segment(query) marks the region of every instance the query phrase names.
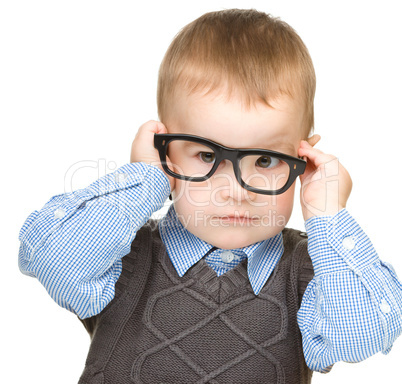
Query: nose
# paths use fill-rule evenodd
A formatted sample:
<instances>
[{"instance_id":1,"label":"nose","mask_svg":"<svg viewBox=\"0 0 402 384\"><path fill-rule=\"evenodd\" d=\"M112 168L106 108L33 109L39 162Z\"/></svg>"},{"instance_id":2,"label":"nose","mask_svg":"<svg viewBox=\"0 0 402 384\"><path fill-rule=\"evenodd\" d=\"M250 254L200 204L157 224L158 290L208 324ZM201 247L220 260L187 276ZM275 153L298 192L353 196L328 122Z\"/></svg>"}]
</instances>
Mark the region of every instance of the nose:
<instances>
[{"instance_id":1,"label":"nose","mask_svg":"<svg viewBox=\"0 0 402 384\"><path fill-rule=\"evenodd\" d=\"M231 200L235 201L240 202L244 200L254 200L256 194L245 189L241 186L236 177L234 170L234 166L231 161L227 160L223 160L219 165L216 171L213 176L215 180L215 192L219 194L220 198L224 201Z\"/></svg>"}]
</instances>

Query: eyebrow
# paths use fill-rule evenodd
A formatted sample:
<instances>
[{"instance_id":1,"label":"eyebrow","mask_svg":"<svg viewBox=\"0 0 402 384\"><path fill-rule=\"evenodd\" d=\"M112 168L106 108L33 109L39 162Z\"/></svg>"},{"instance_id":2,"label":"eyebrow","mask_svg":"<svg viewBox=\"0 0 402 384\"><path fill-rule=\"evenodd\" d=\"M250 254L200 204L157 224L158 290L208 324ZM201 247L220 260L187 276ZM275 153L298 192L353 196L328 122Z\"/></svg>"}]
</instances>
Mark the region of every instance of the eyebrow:
<instances>
[{"instance_id":1,"label":"eyebrow","mask_svg":"<svg viewBox=\"0 0 402 384\"><path fill-rule=\"evenodd\" d=\"M229 147L235 149L255 149L270 150L283 153L288 154L292 156L297 157L297 149L293 145L288 142L276 139L272 140L263 141L263 145L250 146L246 148L241 146ZM209 140L223 146L228 147L227 145L215 140L215 139L203 136L199 136L191 133L188 135L191 135ZM180 132L176 133L171 133L172 135L177 134L183 134Z\"/></svg>"},{"instance_id":2,"label":"eyebrow","mask_svg":"<svg viewBox=\"0 0 402 384\"><path fill-rule=\"evenodd\" d=\"M297 149L291 144L290 143L277 140L278 141L264 142L264 145L260 146L258 146L262 149L266 149L275 151L280 152L286 151L288 153L294 155L297 153Z\"/></svg>"},{"instance_id":3,"label":"eyebrow","mask_svg":"<svg viewBox=\"0 0 402 384\"><path fill-rule=\"evenodd\" d=\"M297 157L297 149L291 144L290 143L277 140L278 141L265 142L261 145L252 146L246 148L244 147L237 147L234 149L256 149L269 150L286 154L296 157Z\"/></svg>"}]
</instances>

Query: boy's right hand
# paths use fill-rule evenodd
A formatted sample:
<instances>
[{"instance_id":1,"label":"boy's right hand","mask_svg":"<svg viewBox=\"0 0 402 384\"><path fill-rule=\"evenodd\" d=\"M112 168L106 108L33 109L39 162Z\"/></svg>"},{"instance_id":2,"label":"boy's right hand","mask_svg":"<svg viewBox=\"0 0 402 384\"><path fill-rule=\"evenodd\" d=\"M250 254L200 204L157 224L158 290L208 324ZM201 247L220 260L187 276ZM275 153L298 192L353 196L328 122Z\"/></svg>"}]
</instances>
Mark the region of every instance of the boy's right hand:
<instances>
[{"instance_id":1,"label":"boy's right hand","mask_svg":"<svg viewBox=\"0 0 402 384\"><path fill-rule=\"evenodd\" d=\"M154 134L167 133L167 130L163 123L157 121L151 120L144 124L140 127L132 144L131 151L130 162L143 162L155 166L159 168L166 174L163 169L160 160L159 154L157 150L154 146ZM171 187L171 191L173 191L175 186L175 179L167 174ZM166 161L169 161L168 157Z\"/></svg>"}]
</instances>

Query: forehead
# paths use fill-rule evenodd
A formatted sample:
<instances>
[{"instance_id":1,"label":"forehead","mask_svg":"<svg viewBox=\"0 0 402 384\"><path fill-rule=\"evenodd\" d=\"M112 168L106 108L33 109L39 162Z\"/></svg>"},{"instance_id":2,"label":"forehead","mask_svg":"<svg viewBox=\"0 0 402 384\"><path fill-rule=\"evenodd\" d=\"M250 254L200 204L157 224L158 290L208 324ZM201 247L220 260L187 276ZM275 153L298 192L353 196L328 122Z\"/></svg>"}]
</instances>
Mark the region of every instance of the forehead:
<instances>
[{"instance_id":1,"label":"forehead","mask_svg":"<svg viewBox=\"0 0 402 384\"><path fill-rule=\"evenodd\" d=\"M169 112L164 122L167 127L169 133L186 133L208 138L223 145L234 148L262 148L286 151L297 151L296 147L302 138L303 126L303 108L297 101L285 96L278 97L270 102L271 106L259 102L249 106L245 106L241 99L234 97L228 98L225 94L217 92L205 95L199 93L189 94L178 92L170 104Z\"/></svg>"}]
</instances>

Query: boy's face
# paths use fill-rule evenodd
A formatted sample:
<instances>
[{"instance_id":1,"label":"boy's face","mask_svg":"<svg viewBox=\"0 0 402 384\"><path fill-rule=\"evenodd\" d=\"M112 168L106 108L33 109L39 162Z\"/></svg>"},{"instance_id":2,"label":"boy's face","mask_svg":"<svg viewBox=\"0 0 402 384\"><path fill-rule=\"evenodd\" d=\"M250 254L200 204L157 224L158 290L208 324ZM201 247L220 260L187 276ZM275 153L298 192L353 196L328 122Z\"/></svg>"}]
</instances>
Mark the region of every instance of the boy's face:
<instances>
[{"instance_id":1,"label":"boy's face","mask_svg":"<svg viewBox=\"0 0 402 384\"><path fill-rule=\"evenodd\" d=\"M184 226L193 234L210 244L223 249L240 248L274 236L284 228L290 217L293 206L295 184L282 194L274 196L253 193L242 188L235 177L232 162L225 160L209 180L201 182L191 182L175 179L175 188L172 194L177 215ZM249 108L243 107L240 101L233 98L228 102L223 95L212 94L208 95L193 94L189 96L182 91L171 104L168 115L164 122L169 133L184 133L203 137L231 148L250 148L269 149L296 157L300 142L303 138L303 109L298 103L284 96L271 102L272 108L260 103Z\"/></svg>"}]
</instances>

